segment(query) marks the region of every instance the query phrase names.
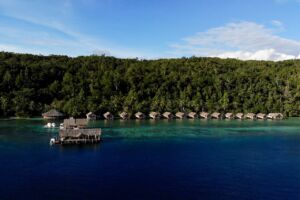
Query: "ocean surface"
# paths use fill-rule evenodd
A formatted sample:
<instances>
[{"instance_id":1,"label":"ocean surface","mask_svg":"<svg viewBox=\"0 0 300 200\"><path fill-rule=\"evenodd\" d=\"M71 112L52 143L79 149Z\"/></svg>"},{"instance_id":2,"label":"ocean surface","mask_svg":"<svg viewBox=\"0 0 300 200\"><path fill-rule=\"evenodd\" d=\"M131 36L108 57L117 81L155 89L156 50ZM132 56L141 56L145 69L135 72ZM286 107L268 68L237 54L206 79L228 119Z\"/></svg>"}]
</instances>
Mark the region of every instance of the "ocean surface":
<instances>
[{"instance_id":1,"label":"ocean surface","mask_svg":"<svg viewBox=\"0 0 300 200\"><path fill-rule=\"evenodd\" d=\"M49 146L49 140L58 134L58 129L47 129L42 127L46 122L40 119L21 120L0 120L0 199L73 199L204 199L240 199L270 200L300 199L300 117L281 121L258 121L194 120L124 121L116 120L112 122L98 121L90 123L90 127L99 127L103 129L103 140L99 145L77 146Z\"/></svg>"}]
</instances>

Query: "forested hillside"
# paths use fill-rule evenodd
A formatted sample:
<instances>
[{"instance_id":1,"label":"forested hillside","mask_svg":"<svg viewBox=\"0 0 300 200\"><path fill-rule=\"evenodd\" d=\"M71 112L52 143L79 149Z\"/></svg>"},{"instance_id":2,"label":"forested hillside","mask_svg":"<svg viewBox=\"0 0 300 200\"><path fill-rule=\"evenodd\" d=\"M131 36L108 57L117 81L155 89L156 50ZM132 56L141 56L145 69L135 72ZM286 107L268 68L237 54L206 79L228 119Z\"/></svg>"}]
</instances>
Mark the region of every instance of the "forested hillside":
<instances>
[{"instance_id":1,"label":"forested hillside","mask_svg":"<svg viewBox=\"0 0 300 200\"><path fill-rule=\"evenodd\" d=\"M92 56L71 58L64 56L41 56L0 52L0 116L40 116L42 112L54 107L70 116L79 116L91 111L100 114L107 111L117 113L124 110L131 112L140 111L144 112L155 111L188 111L253 112L281 112L288 116L300 116L300 61L295 60L280 62L250 61L241 61L233 59L205 58L189 58L152 60L120 59L112 57L98 56Z\"/></svg>"}]
</instances>

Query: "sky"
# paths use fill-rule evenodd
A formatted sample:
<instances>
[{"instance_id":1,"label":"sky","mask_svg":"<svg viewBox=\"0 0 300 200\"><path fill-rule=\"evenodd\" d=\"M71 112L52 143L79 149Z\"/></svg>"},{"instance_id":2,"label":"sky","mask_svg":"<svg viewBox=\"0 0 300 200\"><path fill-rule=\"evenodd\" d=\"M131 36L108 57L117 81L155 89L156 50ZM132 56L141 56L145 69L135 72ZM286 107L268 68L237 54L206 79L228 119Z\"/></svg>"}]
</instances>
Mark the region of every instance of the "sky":
<instances>
[{"instance_id":1,"label":"sky","mask_svg":"<svg viewBox=\"0 0 300 200\"><path fill-rule=\"evenodd\" d=\"M94 54L99 55L104 54L124 58L138 58L145 59L172 58L196 56L231 58L236 58L244 60L275 60L300 59L300 0L167 0L22 0L0 0L0 51L49 55L53 54L73 56L90 55Z\"/></svg>"}]
</instances>

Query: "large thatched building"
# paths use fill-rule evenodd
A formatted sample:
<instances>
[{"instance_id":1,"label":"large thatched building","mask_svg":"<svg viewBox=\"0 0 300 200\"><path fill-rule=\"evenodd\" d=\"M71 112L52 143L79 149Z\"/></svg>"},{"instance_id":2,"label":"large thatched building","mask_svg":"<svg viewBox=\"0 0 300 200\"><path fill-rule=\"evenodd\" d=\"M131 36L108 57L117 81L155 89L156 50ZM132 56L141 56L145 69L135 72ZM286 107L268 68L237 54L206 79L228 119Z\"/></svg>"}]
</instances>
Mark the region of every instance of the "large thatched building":
<instances>
[{"instance_id":1,"label":"large thatched building","mask_svg":"<svg viewBox=\"0 0 300 200\"><path fill-rule=\"evenodd\" d=\"M174 117L172 113L170 112L164 112L163 115L164 118L168 119L172 119Z\"/></svg>"},{"instance_id":2,"label":"large thatched building","mask_svg":"<svg viewBox=\"0 0 300 200\"><path fill-rule=\"evenodd\" d=\"M194 119L198 117L197 113L195 112L189 112L188 115L189 118Z\"/></svg>"},{"instance_id":3,"label":"large thatched building","mask_svg":"<svg viewBox=\"0 0 300 200\"><path fill-rule=\"evenodd\" d=\"M47 112L42 114L43 118L46 119L58 119L64 117L64 115L60 112L55 109L52 109Z\"/></svg>"}]
</instances>

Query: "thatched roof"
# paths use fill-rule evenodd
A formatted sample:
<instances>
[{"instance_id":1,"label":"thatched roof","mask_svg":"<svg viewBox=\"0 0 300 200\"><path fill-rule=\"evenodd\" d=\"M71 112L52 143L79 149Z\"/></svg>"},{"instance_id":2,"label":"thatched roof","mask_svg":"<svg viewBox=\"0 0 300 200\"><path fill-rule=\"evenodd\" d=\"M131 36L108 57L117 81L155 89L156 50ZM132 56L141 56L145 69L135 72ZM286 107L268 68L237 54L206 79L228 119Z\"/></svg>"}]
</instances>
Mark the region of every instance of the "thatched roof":
<instances>
[{"instance_id":1,"label":"thatched roof","mask_svg":"<svg viewBox=\"0 0 300 200\"><path fill-rule=\"evenodd\" d=\"M172 113L170 112L164 112L163 115L165 118L170 119L174 117Z\"/></svg>"},{"instance_id":2,"label":"thatched roof","mask_svg":"<svg viewBox=\"0 0 300 200\"><path fill-rule=\"evenodd\" d=\"M63 126L64 124L64 128L82 127L86 127L88 123L87 119L78 119L71 118L67 119L64 119Z\"/></svg>"},{"instance_id":3,"label":"thatched roof","mask_svg":"<svg viewBox=\"0 0 300 200\"><path fill-rule=\"evenodd\" d=\"M221 117L221 113L217 112L215 112L211 114L211 118L219 119Z\"/></svg>"},{"instance_id":4,"label":"thatched roof","mask_svg":"<svg viewBox=\"0 0 300 200\"><path fill-rule=\"evenodd\" d=\"M107 112L103 114L104 118L108 120L112 120L114 117L112 113L108 112Z\"/></svg>"},{"instance_id":5,"label":"thatched roof","mask_svg":"<svg viewBox=\"0 0 300 200\"><path fill-rule=\"evenodd\" d=\"M127 112L123 112L118 115L123 119L129 119L129 114Z\"/></svg>"},{"instance_id":6,"label":"thatched roof","mask_svg":"<svg viewBox=\"0 0 300 200\"><path fill-rule=\"evenodd\" d=\"M86 117L89 119L96 119L97 116L95 116L97 115L92 112L90 112L86 114Z\"/></svg>"},{"instance_id":7,"label":"thatched roof","mask_svg":"<svg viewBox=\"0 0 300 200\"><path fill-rule=\"evenodd\" d=\"M241 119L245 116L244 115L243 113L237 113L236 116L236 118Z\"/></svg>"},{"instance_id":8,"label":"thatched roof","mask_svg":"<svg viewBox=\"0 0 300 200\"><path fill-rule=\"evenodd\" d=\"M186 116L186 114L182 112L178 112L174 115L177 117L181 119L185 118Z\"/></svg>"},{"instance_id":9,"label":"thatched roof","mask_svg":"<svg viewBox=\"0 0 300 200\"><path fill-rule=\"evenodd\" d=\"M52 109L47 112L42 114L43 117L63 117L64 115L60 112L55 109Z\"/></svg>"},{"instance_id":10,"label":"thatched roof","mask_svg":"<svg viewBox=\"0 0 300 200\"><path fill-rule=\"evenodd\" d=\"M225 116L227 119L231 119L234 118L234 114L232 113L226 113Z\"/></svg>"},{"instance_id":11,"label":"thatched roof","mask_svg":"<svg viewBox=\"0 0 300 200\"><path fill-rule=\"evenodd\" d=\"M160 113L158 112L150 112L149 116L153 119L156 119L160 118Z\"/></svg>"},{"instance_id":12,"label":"thatched roof","mask_svg":"<svg viewBox=\"0 0 300 200\"><path fill-rule=\"evenodd\" d=\"M188 115L189 118L197 118L197 113L195 112L189 112Z\"/></svg>"},{"instance_id":13,"label":"thatched roof","mask_svg":"<svg viewBox=\"0 0 300 200\"><path fill-rule=\"evenodd\" d=\"M268 119L283 119L283 114L281 113L269 113L267 116Z\"/></svg>"},{"instance_id":14,"label":"thatched roof","mask_svg":"<svg viewBox=\"0 0 300 200\"><path fill-rule=\"evenodd\" d=\"M256 118L256 114L252 113L247 113L245 116L246 119L255 119Z\"/></svg>"},{"instance_id":15,"label":"thatched roof","mask_svg":"<svg viewBox=\"0 0 300 200\"><path fill-rule=\"evenodd\" d=\"M266 114L262 113L259 113L255 116L259 119L265 119L266 118Z\"/></svg>"},{"instance_id":16,"label":"thatched roof","mask_svg":"<svg viewBox=\"0 0 300 200\"><path fill-rule=\"evenodd\" d=\"M136 114L135 112L135 117L138 119L144 119L145 117L145 115L141 112L137 112Z\"/></svg>"},{"instance_id":17,"label":"thatched roof","mask_svg":"<svg viewBox=\"0 0 300 200\"><path fill-rule=\"evenodd\" d=\"M88 137L94 136L94 137L102 135L101 134L101 129L63 129L65 130L60 130L59 134L61 138L69 137L76 138L90 136Z\"/></svg>"},{"instance_id":18,"label":"thatched roof","mask_svg":"<svg viewBox=\"0 0 300 200\"><path fill-rule=\"evenodd\" d=\"M209 118L209 113L207 112L201 112L200 115L201 118L205 118L205 119Z\"/></svg>"}]
</instances>

